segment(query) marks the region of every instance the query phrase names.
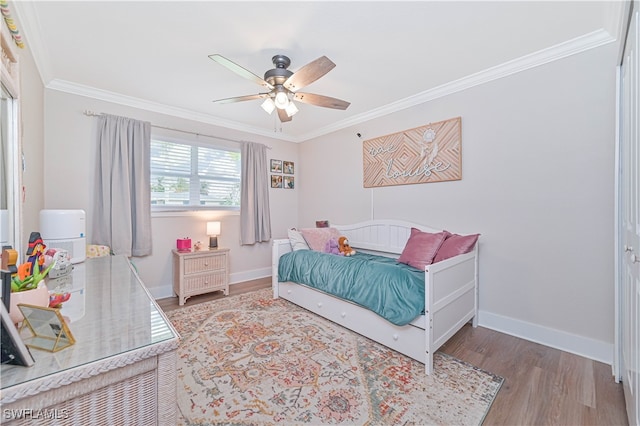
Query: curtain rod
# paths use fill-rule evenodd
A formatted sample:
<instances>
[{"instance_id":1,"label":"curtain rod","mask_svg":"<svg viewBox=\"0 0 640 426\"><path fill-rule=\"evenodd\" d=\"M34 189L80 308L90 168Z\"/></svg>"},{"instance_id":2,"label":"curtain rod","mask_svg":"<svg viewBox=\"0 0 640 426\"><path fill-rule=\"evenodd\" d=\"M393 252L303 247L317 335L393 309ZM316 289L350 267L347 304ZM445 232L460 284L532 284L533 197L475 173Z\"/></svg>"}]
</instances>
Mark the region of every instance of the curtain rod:
<instances>
[{"instance_id":1,"label":"curtain rod","mask_svg":"<svg viewBox=\"0 0 640 426\"><path fill-rule=\"evenodd\" d=\"M238 143L242 143L243 141L222 137L205 134L189 131L167 127L151 124L152 127L189 134L206 137ZM85 116L100 116L104 113L95 112L90 110L85 110L84 113ZM265 145L268 149L272 149L273 146Z\"/></svg>"}]
</instances>

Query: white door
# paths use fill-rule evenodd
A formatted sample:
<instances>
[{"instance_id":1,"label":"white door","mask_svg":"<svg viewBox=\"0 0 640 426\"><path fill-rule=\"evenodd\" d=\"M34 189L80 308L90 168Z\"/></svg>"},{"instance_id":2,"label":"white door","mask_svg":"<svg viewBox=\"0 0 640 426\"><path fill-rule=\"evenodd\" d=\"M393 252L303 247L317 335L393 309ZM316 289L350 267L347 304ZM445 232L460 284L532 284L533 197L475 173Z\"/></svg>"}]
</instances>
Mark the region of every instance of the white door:
<instances>
[{"instance_id":1,"label":"white door","mask_svg":"<svg viewBox=\"0 0 640 426\"><path fill-rule=\"evenodd\" d=\"M640 313L640 197L638 193L640 189L640 149L638 125L639 73L638 51L639 31L639 12L636 6L631 20L621 68L621 124L620 157L620 238L622 247L621 266L620 312L621 316L621 356L620 375L623 382L628 417L630 425L640 425Z\"/></svg>"}]
</instances>

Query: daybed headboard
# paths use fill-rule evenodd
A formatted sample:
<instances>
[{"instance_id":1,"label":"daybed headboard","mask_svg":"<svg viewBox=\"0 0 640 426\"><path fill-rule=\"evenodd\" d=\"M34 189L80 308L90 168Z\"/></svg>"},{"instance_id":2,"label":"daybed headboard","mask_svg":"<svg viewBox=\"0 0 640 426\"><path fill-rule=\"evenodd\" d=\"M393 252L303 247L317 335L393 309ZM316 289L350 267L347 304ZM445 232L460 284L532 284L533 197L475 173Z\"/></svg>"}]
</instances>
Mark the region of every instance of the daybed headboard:
<instances>
[{"instance_id":1,"label":"daybed headboard","mask_svg":"<svg viewBox=\"0 0 640 426\"><path fill-rule=\"evenodd\" d=\"M412 227L420 229L422 231L434 233L441 232L442 230L429 227L409 222L396 220L373 220L349 225L331 225L339 230L341 234L347 237L351 246L357 249L369 250L374 251L401 254L409 238Z\"/></svg>"}]
</instances>

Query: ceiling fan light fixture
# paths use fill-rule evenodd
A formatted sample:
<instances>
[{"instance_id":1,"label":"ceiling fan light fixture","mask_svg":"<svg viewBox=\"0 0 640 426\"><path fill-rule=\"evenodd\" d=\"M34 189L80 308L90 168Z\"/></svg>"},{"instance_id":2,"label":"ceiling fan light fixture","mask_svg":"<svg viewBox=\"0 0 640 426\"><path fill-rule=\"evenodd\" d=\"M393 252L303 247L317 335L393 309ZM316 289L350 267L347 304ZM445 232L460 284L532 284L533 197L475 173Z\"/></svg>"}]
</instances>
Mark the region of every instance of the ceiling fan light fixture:
<instances>
[{"instance_id":1,"label":"ceiling fan light fixture","mask_svg":"<svg viewBox=\"0 0 640 426\"><path fill-rule=\"evenodd\" d=\"M276 93L274 101L276 107L280 109L284 109L288 106L289 102L289 100L287 94L284 90L280 90Z\"/></svg>"},{"instance_id":2,"label":"ceiling fan light fixture","mask_svg":"<svg viewBox=\"0 0 640 426\"><path fill-rule=\"evenodd\" d=\"M233 72L267 89L267 92L250 95L214 100L214 103L222 104L246 101L258 99L265 99L260 106L270 115L276 110L280 122L288 122L292 120L292 116L299 112L297 105L294 105L294 100L304 103L326 108L346 110L350 103L336 98L310 93L300 93L299 90L319 79L336 66L331 60L323 56L305 65L294 73L288 69L291 62L286 55L276 55L271 58L275 68L266 71L263 78L222 56L218 54L208 56L213 60Z\"/></svg>"},{"instance_id":3,"label":"ceiling fan light fixture","mask_svg":"<svg viewBox=\"0 0 640 426\"><path fill-rule=\"evenodd\" d=\"M270 114L275 110L276 106L273 100L269 97L265 99L265 100L261 105L262 108L269 114Z\"/></svg>"},{"instance_id":4,"label":"ceiling fan light fixture","mask_svg":"<svg viewBox=\"0 0 640 426\"><path fill-rule=\"evenodd\" d=\"M286 105L285 111L288 117L291 117L296 114L299 110L292 100L287 106Z\"/></svg>"}]
</instances>

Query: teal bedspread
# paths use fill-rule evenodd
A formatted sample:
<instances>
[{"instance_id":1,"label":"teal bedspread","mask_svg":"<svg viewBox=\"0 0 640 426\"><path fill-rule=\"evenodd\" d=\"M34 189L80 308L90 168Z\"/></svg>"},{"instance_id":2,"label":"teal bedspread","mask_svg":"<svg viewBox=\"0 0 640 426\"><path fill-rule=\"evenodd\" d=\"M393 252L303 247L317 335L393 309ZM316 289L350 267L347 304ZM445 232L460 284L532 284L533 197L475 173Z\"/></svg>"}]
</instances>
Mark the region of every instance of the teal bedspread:
<instances>
[{"instance_id":1,"label":"teal bedspread","mask_svg":"<svg viewBox=\"0 0 640 426\"><path fill-rule=\"evenodd\" d=\"M345 257L308 250L299 250L284 254L279 260L278 281L292 281L310 286L322 291L350 301L369 309L396 325L406 325L424 312L425 305L424 272L403 264L398 263L395 259L363 253L358 253L349 257Z\"/></svg>"}]
</instances>

